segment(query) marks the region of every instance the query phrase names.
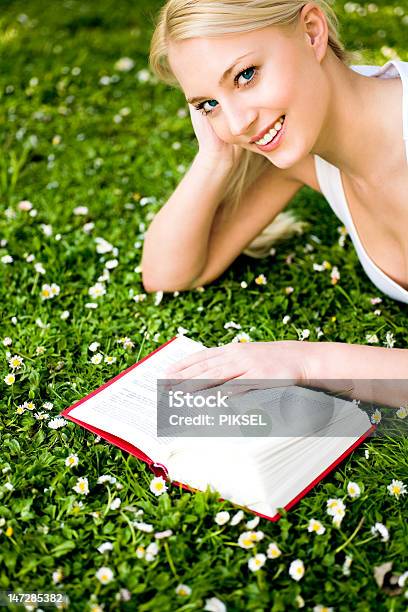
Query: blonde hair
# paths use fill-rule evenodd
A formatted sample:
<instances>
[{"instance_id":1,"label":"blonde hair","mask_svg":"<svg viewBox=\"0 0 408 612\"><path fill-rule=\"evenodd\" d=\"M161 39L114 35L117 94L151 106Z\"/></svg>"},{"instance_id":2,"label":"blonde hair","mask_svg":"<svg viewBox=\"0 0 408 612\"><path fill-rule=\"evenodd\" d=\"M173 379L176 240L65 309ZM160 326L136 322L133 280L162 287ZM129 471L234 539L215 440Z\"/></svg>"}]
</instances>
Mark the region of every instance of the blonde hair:
<instances>
[{"instance_id":1,"label":"blonde hair","mask_svg":"<svg viewBox=\"0 0 408 612\"><path fill-rule=\"evenodd\" d=\"M159 12L151 43L149 61L151 70L158 79L171 86L180 87L168 61L168 52L169 42L199 37L215 37L228 34L252 31L274 25L284 27L296 26L301 9L305 6L304 0L168 0ZM269 165L270 161L263 156L248 150L244 150L238 163L231 175L228 188L224 197L224 203L229 202L223 209L223 214L228 214L239 205L245 191ZM263 257L269 254L271 246L278 240L302 231L305 224L299 221L289 212L283 212L278 215L243 252L254 257ZM328 27L328 44L336 56L344 63L351 61L353 55L345 50L339 39L337 17L326 0L312 0L326 15Z\"/></svg>"}]
</instances>

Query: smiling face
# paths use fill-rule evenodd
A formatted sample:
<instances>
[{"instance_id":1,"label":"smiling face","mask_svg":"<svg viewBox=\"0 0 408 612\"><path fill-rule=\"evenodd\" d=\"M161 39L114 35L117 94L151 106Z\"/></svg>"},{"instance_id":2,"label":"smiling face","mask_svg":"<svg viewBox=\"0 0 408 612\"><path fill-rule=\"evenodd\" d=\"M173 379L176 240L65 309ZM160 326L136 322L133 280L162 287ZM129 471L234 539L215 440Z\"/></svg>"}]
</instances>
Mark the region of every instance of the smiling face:
<instances>
[{"instance_id":1,"label":"smiling face","mask_svg":"<svg viewBox=\"0 0 408 612\"><path fill-rule=\"evenodd\" d=\"M313 5L305 5L296 27L290 29L273 26L245 33L223 35L219 37L195 38L169 43L169 63L187 99L207 117L217 135L227 143L234 144L263 155L278 167L288 168L311 152L322 129L329 100L329 84L321 64L327 52L327 25L323 13ZM285 114L284 130L278 144L259 148L253 141L276 123ZM232 66L232 70L222 79L224 72Z\"/></svg>"}]
</instances>

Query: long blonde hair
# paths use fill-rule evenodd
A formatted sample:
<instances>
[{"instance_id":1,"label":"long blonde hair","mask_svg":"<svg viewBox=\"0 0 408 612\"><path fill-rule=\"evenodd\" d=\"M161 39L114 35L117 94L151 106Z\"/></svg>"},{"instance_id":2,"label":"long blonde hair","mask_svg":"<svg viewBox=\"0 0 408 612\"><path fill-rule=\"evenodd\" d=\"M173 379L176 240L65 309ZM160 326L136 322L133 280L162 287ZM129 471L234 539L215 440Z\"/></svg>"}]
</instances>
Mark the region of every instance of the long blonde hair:
<instances>
[{"instance_id":1,"label":"long blonde hair","mask_svg":"<svg viewBox=\"0 0 408 612\"><path fill-rule=\"evenodd\" d=\"M226 34L247 32L275 25L288 27L296 24L301 10L306 3L302 0L168 0L159 12L151 42L149 61L151 70L156 77L166 84L181 88L171 69L168 59L169 42L199 37L216 37ZM239 162L231 175L228 188L224 196L224 201L229 205L224 207L223 214L228 214L239 205L244 192L259 176L270 163L267 158L251 151L244 150ZM278 240L301 232L305 224L299 221L289 212L283 212L278 215L243 252L254 257L262 257L269 254L271 246ZM344 63L351 61L352 55L345 50L339 38L337 17L326 0L312 0L326 15L328 27L328 44L336 56Z\"/></svg>"}]
</instances>

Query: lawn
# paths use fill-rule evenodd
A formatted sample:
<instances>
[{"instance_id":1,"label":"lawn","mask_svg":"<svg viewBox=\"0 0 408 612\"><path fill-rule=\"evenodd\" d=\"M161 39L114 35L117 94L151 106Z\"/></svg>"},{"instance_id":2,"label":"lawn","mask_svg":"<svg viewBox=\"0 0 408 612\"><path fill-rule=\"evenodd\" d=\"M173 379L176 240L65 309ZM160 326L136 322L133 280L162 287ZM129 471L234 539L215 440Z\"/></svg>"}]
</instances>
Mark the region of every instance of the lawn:
<instances>
[{"instance_id":1,"label":"lawn","mask_svg":"<svg viewBox=\"0 0 408 612\"><path fill-rule=\"evenodd\" d=\"M144 232L156 212L165 203L193 159L197 148L183 94L153 80L147 65L149 42L159 1L67 0L50 4L37 0L2 0L0 18L0 111L1 123L0 190L1 359L0 460L0 591L65 592L71 610L179 611L200 610L256 611L315 610L406 610L408 586L401 577L408 568L408 537L406 496L392 494L392 480L408 483L408 445L406 437L386 435L368 440L277 523L253 523L250 512L241 518L233 504L217 501L216 493L187 493L174 486L157 496L149 489L153 476L144 464L74 424L55 421L60 412L185 328L190 337L212 347L230 342L238 331L224 324L233 321L254 340L334 341L407 347L406 306L381 296L363 272L353 247L324 199L306 187L290 205L308 226L303 235L278 244L275 255L261 261L240 256L221 278L207 287L189 292L146 295L141 280L140 262ZM407 61L408 1L362 4L339 1L333 3L341 20L344 40L350 49L358 51L361 63L382 63L396 56ZM249 550L238 545L239 536L247 530L261 531L256 546ZM337 525L326 509L329 498L346 507L343 520ZM268 553L265 564L257 570L250 558ZM304 574L297 581L292 575L298 561L303 562ZM263 273L266 284L254 282Z\"/></svg>"}]
</instances>

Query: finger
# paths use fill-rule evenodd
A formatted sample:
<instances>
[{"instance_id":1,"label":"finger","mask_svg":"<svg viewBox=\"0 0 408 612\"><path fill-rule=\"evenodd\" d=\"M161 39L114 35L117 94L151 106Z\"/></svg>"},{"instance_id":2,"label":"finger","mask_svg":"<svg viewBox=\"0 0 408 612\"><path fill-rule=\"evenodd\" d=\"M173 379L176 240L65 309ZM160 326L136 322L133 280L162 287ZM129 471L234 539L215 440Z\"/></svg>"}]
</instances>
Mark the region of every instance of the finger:
<instances>
[{"instance_id":1,"label":"finger","mask_svg":"<svg viewBox=\"0 0 408 612\"><path fill-rule=\"evenodd\" d=\"M166 377L170 378L172 377L176 378L184 376L182 371L201 362L202 361L206 361L220 354L220 350L224 347L215 347L211 348L205 349L194 354L184 358L176 362L170 366L166 370Z\"/></svg>"}]
</instances>

